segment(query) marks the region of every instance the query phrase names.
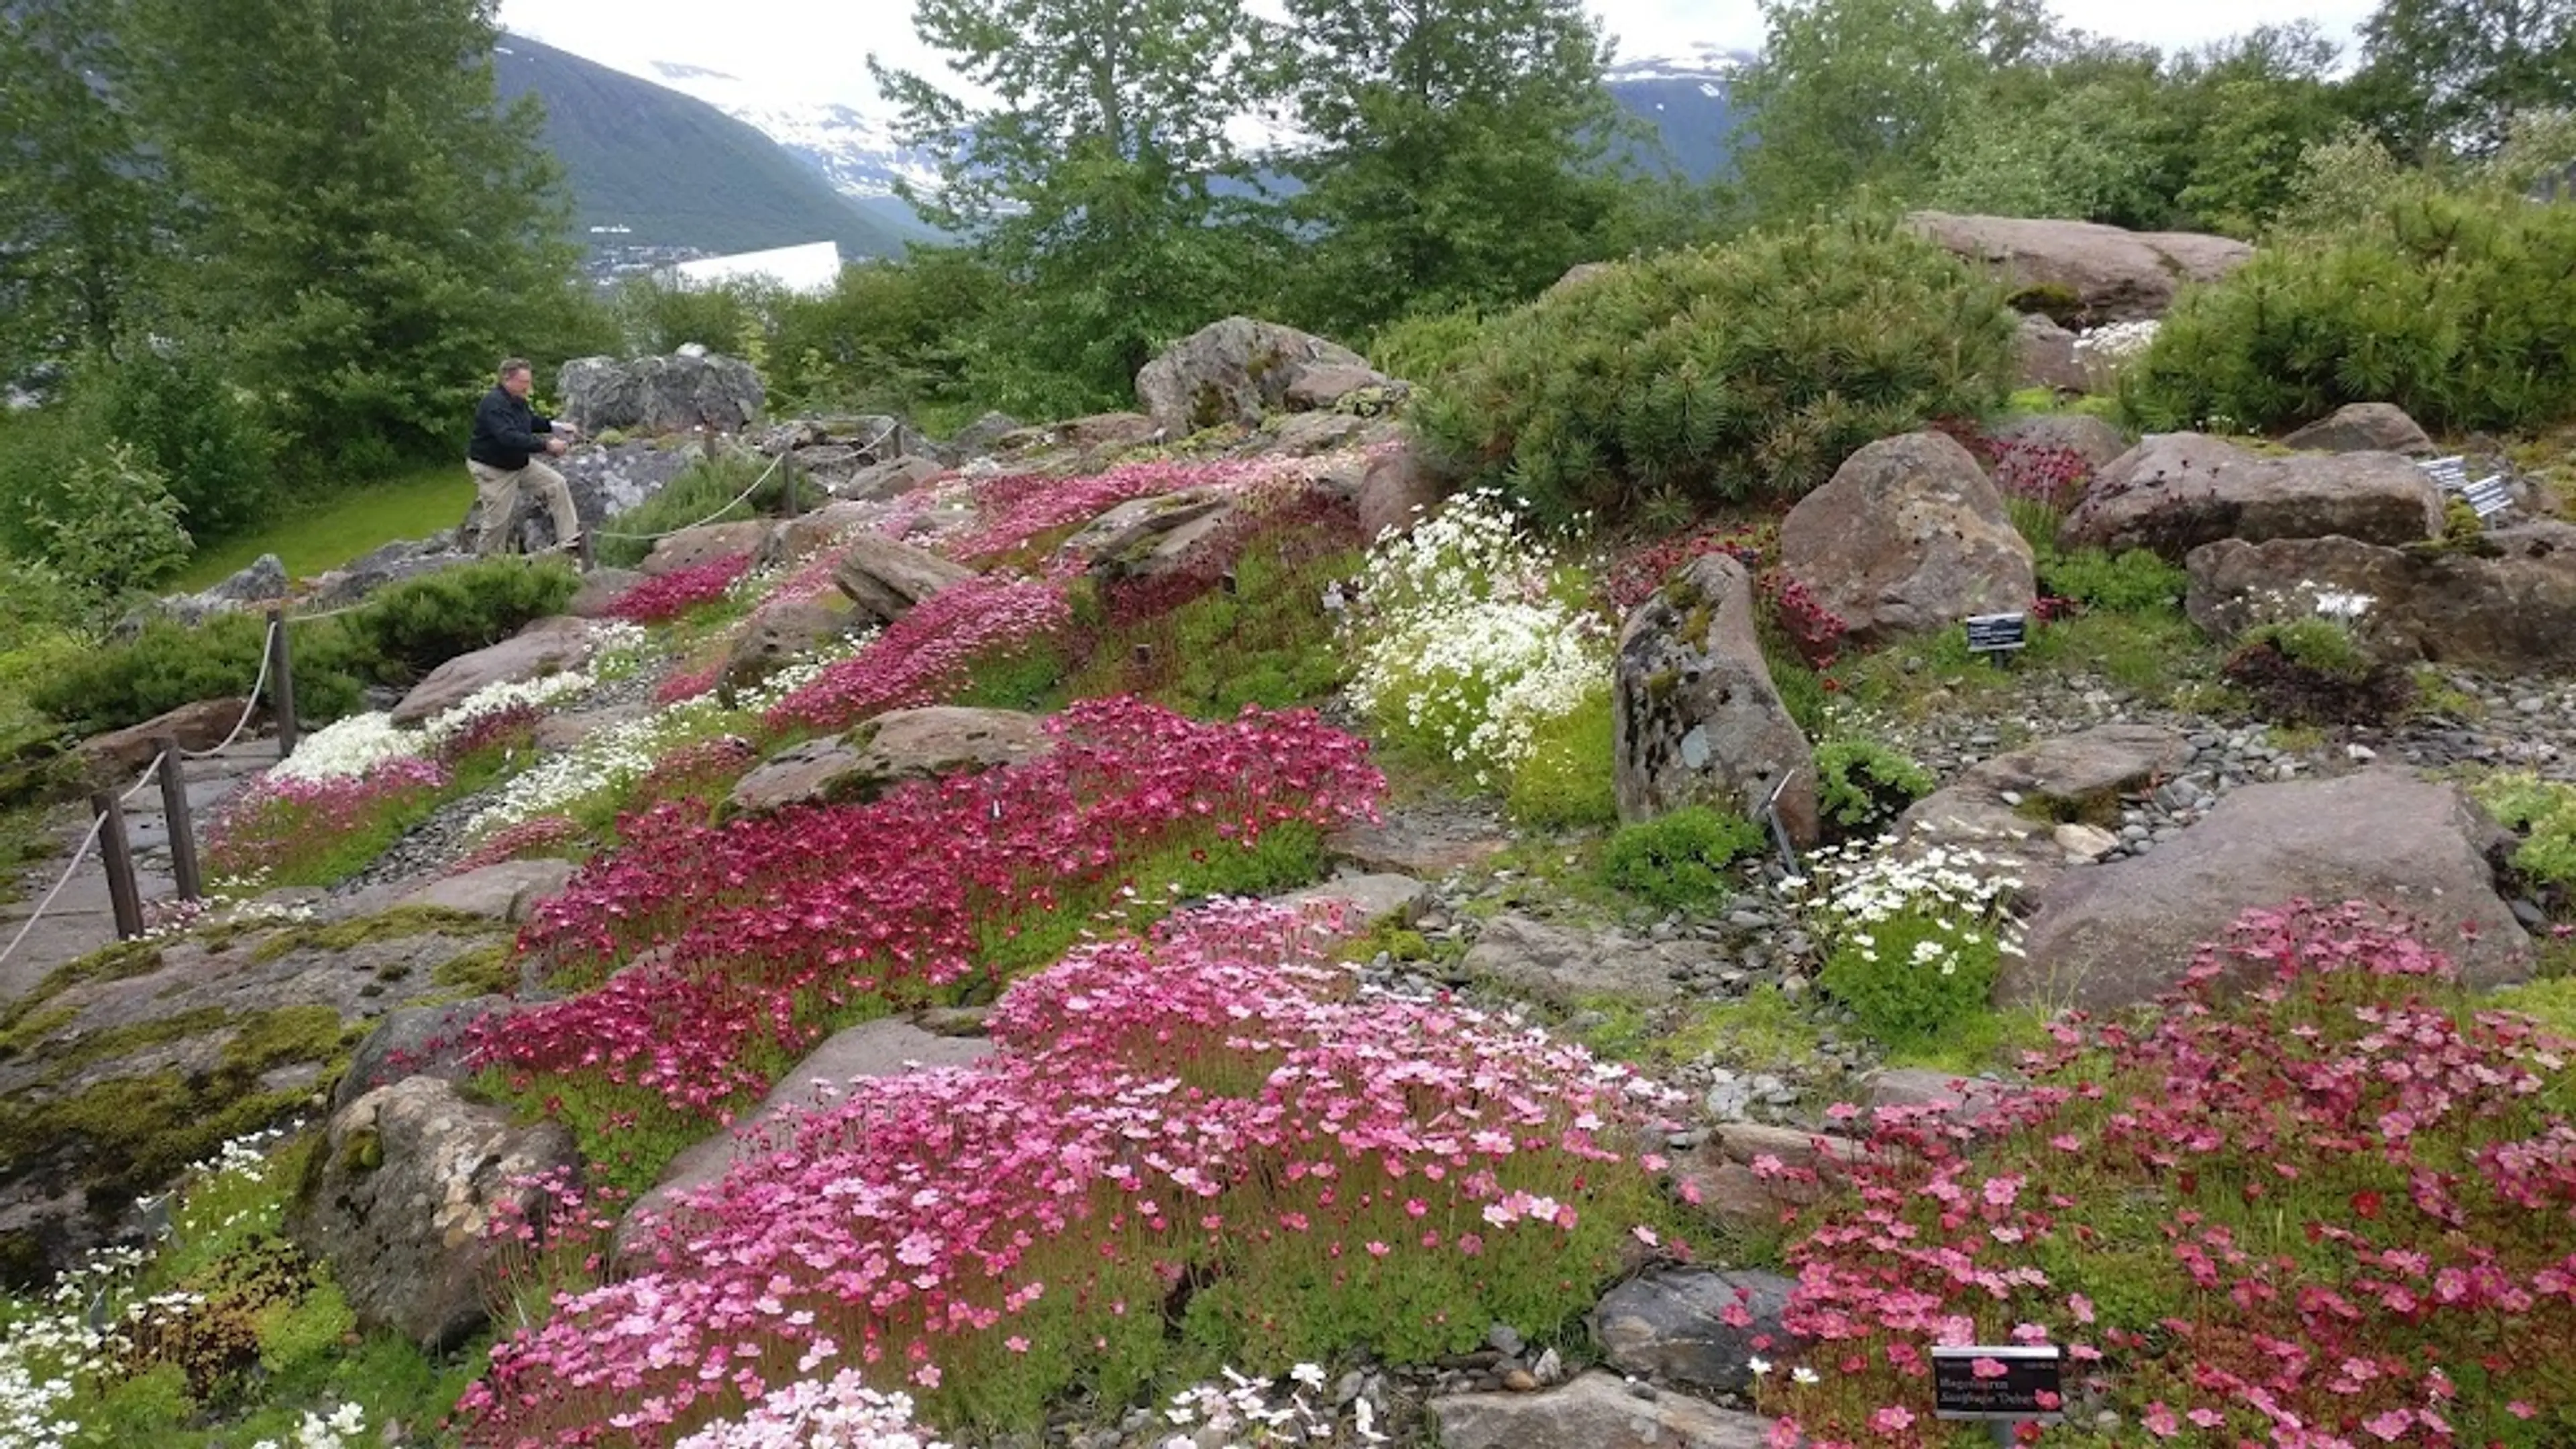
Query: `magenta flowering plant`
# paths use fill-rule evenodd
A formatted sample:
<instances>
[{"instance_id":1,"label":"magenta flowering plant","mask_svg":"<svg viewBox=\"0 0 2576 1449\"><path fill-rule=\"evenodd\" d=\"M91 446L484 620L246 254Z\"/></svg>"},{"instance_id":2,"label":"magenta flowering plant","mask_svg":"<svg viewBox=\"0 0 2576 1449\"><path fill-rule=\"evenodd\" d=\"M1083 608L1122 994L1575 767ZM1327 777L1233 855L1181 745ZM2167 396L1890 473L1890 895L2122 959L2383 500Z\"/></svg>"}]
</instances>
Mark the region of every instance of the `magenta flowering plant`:
<instances>
[{"instance_id":1,"label":"magenta flowering plant","mask_svg":"<svg viewBox=\"0 0 2576 1449\"><path fill-rule=\"evenodd\" d=\"M1396 1363L1472 1347L1497 1320L1553 1334L1647 1241L1670 1248L1648 1133L1679 1100L1618 1066L1450 1003L1366 997L1326 958L1327 924L1277 907L1219 902L1141 938L1097 942L1009 990L992 1015L997 1053L980 1063L834 1087L654 1225L646 1260L632 1276L565 1299L550 1324L505 1339L462 1406L468 1444L665 1444L834 1364L882 1391L909 1389L941 1426L1035 1425L1049 1401L1078 1384L1107 1406L1130 1402L1160 1374L1242 1363L1274 1371L1366 1344Z\"/></svg>"},{"instance_id":2,"label":"magenta flowering plant","mask_svg":"<svg viewBox=\"0 0 2576 1449\"><path fill-rule=\"evenodd\" d=\"M375 857L404 828L428 808L451 782L450 767L436 759L399 755L379 761L360 774L313 779L260 776L228 799L208 822L204 852L205 870L215 880L264 886L332 884Z\"/></svg>"},{"instance_id":3,"label":"magenta flowering plant","mask_svg":"<svg viewBox=\"0 0 2576 1449\"><path fill-rule=\"evenodd\" d=\"M548 1093L564 1075L640 1093L641 1105L721 1121L740 1098L766 1088L768 1066L831 1023L963 984L989 983L997 962L1016 960L1022 931L1055 940L1050 923L1083 922L1148 854L1251 852L1282 826L1322 829L1372 816L1383 781L1360 742L1301 712L1203 724L1134 700L1081 702L1048 722L1051 751L1022 765L900 788L871 803L816 807L710 826L703 809L664 805L621 821L624 849L595 861L531 920L520 941L562 985L608 981L607 986L517 1014L477 1038L477 1062L501 1070L520 1091Z\"/></svg>"},{"instance_id":4,"label":"magenta flowering plant","mask_svg":"<svg viewBox=\"0 0 2576 1449\"><path fill-rule=\"evenodd\" d=\"M724 555L644 580L619 595L607 608L607 616L638 624L657 624L676 619L690 610L725 598L729 589L750 570L753 560L750 552Z\"/></svg>"},{"instance_id":5,"label":"magenta flowering plant","mask_svg":"<svg viewBox=\"0 0 2576 1449\"><path fill-rule=\"evenodd\" d=\"M923 601L852 655L826 666L820 675L770 708L764 717L772 728L842 729L889 710L939 703L963 688L977 659L1023 647L1069 627L1073 615L1063 590L1054 584L977 576L958 582Z\"/></svg>"},{"instance_id":6,"label":"magenta flowering plant","mask_svg":"<svg viewBox=\"0 0 2576 1449\"><path fill-rule=\"evenodd\" d=\"M2128 1424L2114 1443L2339 1449L2396 1444L2521 1449L2576 1442L2576 1379L2561 1346L2576 1340L2576 1144L2566 1052L2523 1017L2481 1009L2410 923L2360 903L2249 912L2220 944L2207 948L2153 1027L2063 1026L2055 1049L2028 1062L2038 1087L1972 1127L1923 1107L1877 1111L1852 1202L1823 1212L1789 1254L1800 1275L1784 1323L1806 1339L1797 1376L1771 1382L1761 1404L1814 1443L1936 1445L1927 1348L1942 1344L2056 1342L2068 1354L2069 1411L2112 1410Z\"/></svg>"},{"instance_id":7,"label":"magenta flowering plant","mask_svg":"<svg viewBox=\"0 0 2576 1449\"><path fill-rule=\"evenodd\" d=\"M1071 528L1097 518L1122 502L1191 490L1212 495L1239 495L1297 487L1334 461L1330 456L1321 459L1253 458L1198 461L1157 460L1122 465L1097 474L1070 477L1042 474L1011 475L975 484L971 495L977 511L977 523L962 534L940 541L941 551L964 562L983 563L1041 551Z\"/></svg>"}]
</instances>

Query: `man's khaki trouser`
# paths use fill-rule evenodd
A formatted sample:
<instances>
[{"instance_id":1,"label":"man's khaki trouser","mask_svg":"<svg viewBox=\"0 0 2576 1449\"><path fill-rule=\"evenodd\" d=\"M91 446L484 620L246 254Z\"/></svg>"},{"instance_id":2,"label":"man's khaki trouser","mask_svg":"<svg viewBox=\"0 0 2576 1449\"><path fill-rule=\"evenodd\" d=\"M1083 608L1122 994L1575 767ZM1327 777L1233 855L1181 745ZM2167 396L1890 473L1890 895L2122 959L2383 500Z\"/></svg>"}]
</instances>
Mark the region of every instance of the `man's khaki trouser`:
<instances>
[{"instance_id":1,"label":"man's khaki trouser","mask_svg":"<svg viewBox=\"0 0 2576 1449\"><path fill-rule=\"evenodd\" d=\"M550 513L558 544L573 539L580 531L579 518L565 478L547 464L533 458L519 470L504 470L469 459L468 470L476 481L482 512L479 532L474 551L481 557L506 551L522 487L531 485Z\"/></svg>"}]
</instances>

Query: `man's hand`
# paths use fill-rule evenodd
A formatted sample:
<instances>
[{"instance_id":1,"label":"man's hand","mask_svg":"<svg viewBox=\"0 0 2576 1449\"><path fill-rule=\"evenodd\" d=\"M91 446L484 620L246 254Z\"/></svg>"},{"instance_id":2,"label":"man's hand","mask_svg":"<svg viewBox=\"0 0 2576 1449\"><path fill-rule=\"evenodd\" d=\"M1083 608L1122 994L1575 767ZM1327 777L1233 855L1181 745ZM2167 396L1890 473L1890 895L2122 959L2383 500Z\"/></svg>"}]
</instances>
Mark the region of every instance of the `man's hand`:
<instances>
[{"instance_id":1,"label":"man's hand","mask_svg":"<svg viewBox=\"0 0 2576 1449\"><path fill-rule=\"evenodd\" d=\"M551 425L551 432L577 440L583 436L582 432L578 427L567 422L556 420Z\"/></svg>"},{"instance_id":2,"label":"man's hand","mask_svg":"<svg viewBox=\"0 0 2576 1449\"><path fill-rule=\"evenodd\" d=\"M550 437L546 441L546 451L551 455L562 455L567 451L568 445L563 439Z\"/></svg>"}]
</instances>

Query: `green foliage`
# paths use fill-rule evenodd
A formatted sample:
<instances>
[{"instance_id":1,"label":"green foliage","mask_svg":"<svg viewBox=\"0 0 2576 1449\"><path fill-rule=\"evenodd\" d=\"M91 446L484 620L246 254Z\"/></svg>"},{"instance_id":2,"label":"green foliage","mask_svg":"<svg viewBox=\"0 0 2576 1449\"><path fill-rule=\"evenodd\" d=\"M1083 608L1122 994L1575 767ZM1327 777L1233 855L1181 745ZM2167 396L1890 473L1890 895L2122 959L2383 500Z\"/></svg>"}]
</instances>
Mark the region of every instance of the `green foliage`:
<instances>
[{"instance_id":1,"label":"green foliage","mask_svg":"<svg viewBox=\"0 0 2576 1449\"><path fill-rule=\"evenodd\" d=\"M224 376L220 361L197 349L146 345L133 348L116 363L94 362L80 384L98 390L100 418L110 435L131 445L167 478L197 544L236 534L261 518L272 499L275 442L260 426L244 398Z\"/></svg>"},{"instance_id":2,"label":"green foliage","mask_svg":"<svg viewBox=\"0 0 2576 1449\"><path fill-rule=\"evenodd\" d=\"M1615 887L1667 910L1700 910L1721 902L1730 891L1724 869L1738 858L1759 853L1766 843L1761 827L1741 817L1702 806L1688 806L1656 818L1623 827L1612 836L1603 859L1604 878Z\"/></svg>"},{"instance_id":3,"label":"green foliage","mask_svg":"<svg viewBox=\"0 0 2576 1449\"><path fill-rule=\"evenodd\" d=\"M579 584L568 564L497 558L394 584L348 614L290 626L299 714L310 722L325 722L357 711L367 683L405 683L446 659L500 641L535 619L559 612ZM126 639L80 653L29 689L32 706L84 731L108 730L142 722L187 702L242 694L257 676L266 626L262 615L231 612L194 627L157 617Z\"/></svg>"},{"instance_id":4,"label":"green foliage","mask_svg":"<svg viewBox=\"0 0 2576 1449\"><path fill-rule=\"evenodd\" d=\"M65 480L59 500L38 505L31 523L44 543L44 554L72 584L103 600L115 598L167 577L187 558L191 543L165 476L127 444L108 441L95 453L76 462Z\"/></svg>"},{"instance_id":5,"label":"green foliage","mask_svg":"<svg viewBox=\"0 0 2576 1449\"><path fill-rule=\"evenodd\" d=\"M1389 376L1419 383L1444 376L1465 363L1483 339L1483 319L1479 309L1469 306L1443 311L1409 313L1377 330L1364 351L1376 369Z\"/></svg>"},{"instance_id":6,"label":"green foliage","mask_svg":"<svg viewBox=\"0 0 2576 1449\"><path fill-rule=\"evenodd\" d=\"M2525 833L2512 858L2515 870L2563 891L2576 889L2576 787L2558 781L2545 781L2527 772L2501 772L2487 776L2471 787L2472 795L2502 824Z\"/></svg>"},{"instance_id":7,"label":"green foliage","mask_svg":"<svg viewBox=\"0 0 2576 1449\"><path fill-rule=\"evenodd\" d=\"M2038 561L2039 582L2045 594L2074 600L2094 609L2127 614L2172 612L2188 590L2187 572L2147 550L2130 550L2115 556L2099 550L2087 549L2065 554L2045 553Z\"/></svg>"},{"instance_id":8,"label":"green foliage","mask_svg":"<svg viewBox=\"0 0 2576 1449\"><path fill-rule=\"evenodd\" d=\"M2258 625L2242 634L2241 641L2246 646L2269 646L2301 668L2357 683L2373 668L2372 660L2343 622L2318 615Z\"/></svg>"},{"instance_id":9,"label":"green foliage","mask_svg":"<svg viewBox=\"0 0 2576 1449\"><path fill-rule=\"evenodd\" d=\"M1606 687L1593 692L1571 713L1541 717L1533 725L1530 749L1512 768L1506 791L1506 805L1513 819L1524 825L1544 828L1607 825L1616 822L1614 715L1612 692Z\"/></svg>"},{"instance_id":10,"label":"green foliage","mask_svg":"<svg viewBox=\"0 0 2576 1449\"><path fill-rule=\"evenodd\" d=\"M1934 905L1897 911L1839 936L1818 977L1819 984L1854 1012L1862 1029L1882 1042L1913 1049L1935 1041L1985 1012L2001 956L1992 932L1964 932L1951 914Z\"/></svg>"},{"instance_id":11,"label":"green foliage","mask_svg":"<svg viewBox=\"0 0 2576 1449\"><path fill-rule=\"evenodd\" d=\"M93 76L112 71L120 55L113 0L51 0L12 7L0 34L0 135L8 138L0 183L0 306L10 321L0 329L0 382L17 381L39 362L60 361L75 350L107 351L125 334L142 298L138 284L152 259L169 201L144 153L133 117Z\"/></svg>"},{"instance_id":12,"label":"green foliage","mask_svg":"<svg viewBox=\"0 0 2576 1449\"><path fill-rule=\"evenodd\" d=\"M707 284L680 284L648 273L621 281L611 299L611 309L626 349L642 355L670 355L689 343L727 354L738 353L743 336L762 333L770 314L785 301L786 294L771 283L739 279Z\"/></svg>"},{"instance_id":13,"label":"green foliage","mask_svg":"<svg viewBox=\"0 0 2576 1449\"><path fill-rule=\"evenodd\" d=\"M1012 348L1006 317L1011 288L1005 278L964 249L917 247L901 259L865 262L846 267L829 295L817 298L782 296L773 301L765 377L779 406L828 406L911 411L926 405L966 405L974 399L972 373L980 357Z\"/></svg>"},{"instance_id":14,"label":"green foliage","mask_svg":"<svg viewBox=\"0 0 2576 1449\"><path fill-rule=\"evenodd\" d=\"M336 493L309 493L298 497L293 507L273 511L259 527L202 549L172 582L173 588L197 590L221 581L265 554L275 553L292 578L308 578L345 564L390 541L453 532L474 498L474 486L461 461L453 459L385 479L365 482Z\"/></svg>"},{"instance_id":15,"label":"green foliage","mask_svg":"<svg viewBox=\"0 0 2576 1449\"><path fill-rule=\"evenodd\" d=\"M1473 360L1418 398L1413 417L1427 451L1444 469L1484 484L1502 484L1554 521L1588 508L1611 514L1659 490L1715 500L1801 496L1866 442L1914 429L1935 416L1983 414L2001 402L2012 373L2012 324L1998 290L1940 248L1877 221L1837 221L1753 236L1724 247L1673 252L1629 264L1493 321Z\"/></svg>"},{"instance_id":16,"label":"green foliage","mask_svg":"<svg viewBox=\"0 0 2576 1449\"><path fill-rule=\"evenodd\" d=\"M2557 977L2505 988L2496 992L2482 1005L2491 1004L2494 1009L2518 1012L2535 1020L2545 1029L2568 1041L2576 1041L2576 974Z\"/></svg>"},{"instance_id":17,"label":"green foliage","mask_svg":"<svg viewBox=\"0 0 2576 1449\"><path fill-rule=\"evenodd\" d=\"M2142 360L2122 379L2122 406L2146 430L2186 430L2215 419L2235 427L2265 429L2307 421L2354 401L2392 401L2435 432L2530 429L2576 412L2576 209L2490 195L2402 196L2375 211L2368 225L2322 238L2284 239L2221 283L2186 292Z\"/></svg>"},{"instance_id":18,"label":"green foliage","mask_svg":"<svg viewBox=\"0 0 2576 1449\"><path fill-rule=\"evenodd\" d=\"M1848 736L1827 741L1816 748L1814 757L1819 784L1819 809L1824 818L1845 832L1857 832L1893 818L1916 799L1931 793L1938 783L1928 770L1880 741L1864 736Z\"/></svg>"},{"instance_id":19,"label":"green foliage","mask_svg":"<svg viewBox=\"0 0 2576 1449\"><path fill-rule=\"evenodd\" d=\"M728 452L690 466L637 507L610 518L593 545L600 564L630 568L652 553L652 539L611 535L653 535L705 522L734 522L781 511L786 503L785 469L769 470L767 460L751 454ZM726 506L766 472L769 476L747 500Z\"/></svg>"},{"instance_id":20,"label":"green foliage","mask_svg":"<svg viewBox=\"0 0 2576 1449\"><path fill-rule=\"evenodd\" d=\"M1728 1064L1755 1065L1765 1069L1811 1060L1820 1048L1822 1035L1815 1021L1774 984L1757 985L1743 997L1702 1007L1665 1043L1664 1054L1676 1062L1688 1063L1711 1057Z\"/></svg>"},{"instance_id":21,"label":"green foliage","mask_svg":"<svg viewBox=\"0 0 2576 1449\"><path fill-rule=\"evenodd\" d=\"M2505 143L2518 113L2576 110L2576 7L2544 0L2383 0L2362 28L2363 71L2353 88L2380 130L2409 155L2425 156L2456 147L2472 155L2487 155Z\"/></svg>"}]
</instances>

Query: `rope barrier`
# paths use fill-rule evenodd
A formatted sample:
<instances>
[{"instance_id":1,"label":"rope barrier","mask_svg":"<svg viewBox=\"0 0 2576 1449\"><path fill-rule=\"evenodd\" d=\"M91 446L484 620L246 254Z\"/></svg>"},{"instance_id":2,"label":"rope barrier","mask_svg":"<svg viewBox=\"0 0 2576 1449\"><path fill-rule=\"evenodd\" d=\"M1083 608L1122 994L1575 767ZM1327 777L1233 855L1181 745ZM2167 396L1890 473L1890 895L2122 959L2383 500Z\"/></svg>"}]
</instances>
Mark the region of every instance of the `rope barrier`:
<instances>
[{"instance_id":1,"label":"rope barrier","mask_svg":"<svg viewBox=\"0 0 2576 1449\"><path fill-rule=\"evenodd\" d=\"M93 819L89 830L59 879L21 926L6 948L0 950L0 965L4 965L16 952L72 878L96 842L105 824L105 817L101 816Z\"/></svg>"},{"instance_id":2,"label":"rope barrier","mask_svg":"<svg viewBox=\"0 0 2576 1449\"><path fill-rule=\"evenodd\" d=\"M781 451L753 483L719 509L694 523L656 533L642 534L603 530L594 531L594 537L638 541L654 541L712 523L749 499L787 459L787 451Z\"/></svg>"},{"instance_id":3,"label":"rope barrier","mask_svg":"<svg viewBox=\"0 0 2576 1449\"><path fill-rule=\"evenodd\" d=\"M265 633L259 668L249 694L245 710L230 733L218 744L206 751L181 750L184 759L203 759L219 755L238 741L258 709L261 696L276 648L278 625L273 622Z\"/></svg>"}]
</instances>

